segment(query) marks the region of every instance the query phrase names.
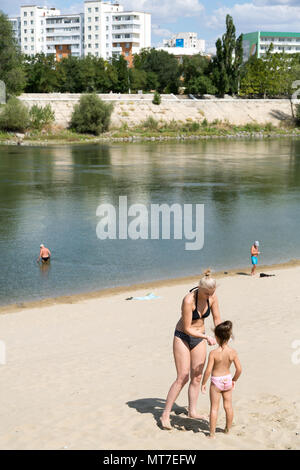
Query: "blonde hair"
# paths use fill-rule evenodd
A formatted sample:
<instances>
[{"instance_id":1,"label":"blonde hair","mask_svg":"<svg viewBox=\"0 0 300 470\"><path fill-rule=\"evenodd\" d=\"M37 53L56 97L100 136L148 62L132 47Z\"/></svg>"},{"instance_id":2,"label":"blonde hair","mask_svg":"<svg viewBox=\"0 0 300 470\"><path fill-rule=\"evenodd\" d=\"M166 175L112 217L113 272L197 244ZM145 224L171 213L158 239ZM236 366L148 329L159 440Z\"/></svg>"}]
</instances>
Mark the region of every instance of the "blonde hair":
<instances>
[{"instance_id":1,"label":"blonde hair","mask_svg":"<svg viewBox=\"0 0 300 470\"><path fill-rule=\"evenodd\" d=\"M211 271L212 270L208 269L204 272L204 276L200 279L199 283L199 287L211 290L216 288L216 281L215 279L211 277Z\"/></svg>"}]
</instances>

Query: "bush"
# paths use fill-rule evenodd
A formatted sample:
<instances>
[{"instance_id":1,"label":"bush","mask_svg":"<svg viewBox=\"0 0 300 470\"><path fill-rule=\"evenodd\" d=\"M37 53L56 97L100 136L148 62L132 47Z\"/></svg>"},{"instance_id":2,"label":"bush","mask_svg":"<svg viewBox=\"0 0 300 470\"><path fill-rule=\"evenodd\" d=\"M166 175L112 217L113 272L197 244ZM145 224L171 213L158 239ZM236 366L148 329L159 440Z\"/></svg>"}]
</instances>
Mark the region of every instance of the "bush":
<instances>
[{"instance_id":1,"label":"bush","mask_svg":"<svg viewBox=\"0 0 300 470\"><path fill-rule=\"evenodd\" d=\"M11 97L8 101L7 104L2 107L0 114L0 130L9 131L19 131L24 132L29 126L30 122L29 113L27 107L19 100L15 97Z\"/></svg>"},{"instance_id":2,"label":"bush","mask_svg":"<svg viewBox=\"0 0 300 470\"><path fill-rule=\"evenodd\" d=\"M110 119L113 108L113 104L103 102L95 93L83 95L81 96L79 104L75 105L71 120L70 127L79 133L89 133L98 135L108 130L110 123Z\"/></svg>"},{"instance_id":3,"label":"bush","mask_svg":"<svg viewBox=\"0 0 300 470\"><path fill-rule=\"evenodd\" d=\"M142 127L152 130L158 130L159 124L159 122L151 116L150 116L142 123Z\"/></svg>"},{"instance_id":4,"label":"bush","mask_svg":"<svg viewBox=\"0 0 300 470\"><path fill-rule=\"evenodd\" d=\"M54 112L53 112L50 104L49 104L44 107L41 107L37 105L32 106L29 113L30 117L30 127L34 129L40 130L47 125L55 121L55 116Z\"/></svg>"},{"instance_id":5,"label":"bush","mask_svg":"<svg viewBox=\"0 0 300 470\"><path fill-rule=\"evenodd\" d=\"M156 105L160 105L161 103L161 98L160 94L156 91L155 92L154 97L152 101L152 103Z\"/></svg>"}]
</instances>

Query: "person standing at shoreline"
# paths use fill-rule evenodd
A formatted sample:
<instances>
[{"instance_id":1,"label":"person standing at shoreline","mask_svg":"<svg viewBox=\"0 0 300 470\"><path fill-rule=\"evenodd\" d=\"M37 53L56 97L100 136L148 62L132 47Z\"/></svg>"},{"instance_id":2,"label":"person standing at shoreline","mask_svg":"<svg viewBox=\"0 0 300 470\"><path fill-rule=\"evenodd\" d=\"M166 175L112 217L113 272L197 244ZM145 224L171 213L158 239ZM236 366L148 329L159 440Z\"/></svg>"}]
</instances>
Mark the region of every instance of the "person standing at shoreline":
<instances>
[{"instance_id":1,"label":"person standing at shoreline","mask_svg":"<svg viewBox=\"0 0 300 470\"><path fill-rule=\"evenodd\" d=\"M41 258L43 264L48 262L49 260L50 262L51 253L49 249L47 248L42 244L40 246L40 250L39 259L38 257L37 262L39 262Z\"/></svg>"},{"instance_id":2,"label":"person standing at shoreline","mask_svg":"<svg viewBox=\"0 0 300 470\"><path fill-rule=\"evenodd\" d=\"M177 376L168 393L164 410L160 419L163 429L172 429L170 422L170 414L173 405L186 383L190 380L188 392L188 417L202 420L203 416L198 415L196 409L203 369L206 361L206 343L211 346L217 343L215 339L205 333L205 328L204 321L212 312L212 315L215 327L221 323L218 301L215 291L216 289L216 281L210 276L210 270L207 270L196 288L191 289L189 293L183 298L181 310L181 317L177 323L174 334L173 345L173 353L177 372Z\"/></svg>"},{"instance_id":3,"label":"person standing at shoreline","mask_svg":"<svg viewBox=\"0 0 300 470\"><path fill-rule=\"evenodd\" d=\"M252 265L251 276L255 275L256 271L256 267L258 260L258 256L260 253L258 249L259 245L259 241L255 241L253 245L251 247L251 259Z\"/></svg>"}]
</instances>

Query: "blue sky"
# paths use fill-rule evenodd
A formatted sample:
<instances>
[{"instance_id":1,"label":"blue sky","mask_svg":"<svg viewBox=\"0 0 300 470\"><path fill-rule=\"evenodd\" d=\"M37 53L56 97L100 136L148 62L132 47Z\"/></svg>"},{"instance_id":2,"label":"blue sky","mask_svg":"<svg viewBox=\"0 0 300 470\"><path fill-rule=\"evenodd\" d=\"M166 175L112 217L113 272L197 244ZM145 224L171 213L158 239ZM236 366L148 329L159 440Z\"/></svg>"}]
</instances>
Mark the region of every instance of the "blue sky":
<instances>
[{"instance_id":1,"label":"blue sky","mask_svg":"<svg viewBox=\"0 0 300 470\"><path fill-rule=\"evenodd\" d=\"M223 2L216 0L120 0L126 9L134 9L152 13L152 45L157 45L172 34L177 32L192 31L198 33L198 37L207 40L207 51L213 51L216 39L221 36L225 28L225 18L227 13L232 14L237 30L237 34L260 30L273 31L291 31L300 32L300 0L250 0L246 1L238 0L227 0ZM0 9L10 16L18 14L20 5L27 4L47 5L57 7L64 13L75 13L83 10L83 1L73 0L41 0L41 2L29 0L5 0L0 0Z\"/></svg>"}]
</instances>

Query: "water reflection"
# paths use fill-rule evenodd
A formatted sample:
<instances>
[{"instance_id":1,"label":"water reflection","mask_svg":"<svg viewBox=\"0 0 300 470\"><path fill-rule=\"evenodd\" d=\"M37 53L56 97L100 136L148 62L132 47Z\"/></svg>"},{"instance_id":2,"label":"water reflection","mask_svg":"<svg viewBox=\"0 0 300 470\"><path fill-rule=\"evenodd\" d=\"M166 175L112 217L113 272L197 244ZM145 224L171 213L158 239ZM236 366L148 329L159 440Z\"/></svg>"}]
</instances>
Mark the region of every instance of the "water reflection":
<instances>
[{"instance_id":1,"label":"water reflection","mask_svg":"<svg viewBox=\"0 0 300 470\"><path fill-rule=\"evenodd\" d=\"M282 261L300 255L299 221L300 141L288 139L267 141L229 141L213 140L185 143L158 143L37 147L0 147L0 304L15 300L16 296L32 298L86 290L150 279L198 273L208 265L216 268L242 266L248 263L248 243L260 238L264 243L264 262ZM119 195L127 195L129 203L205 204L205 246L201 252L193 253L184 250L184 241L118 240L99 241L96 236L96 209L99 204L108 202L117 206ZM42 266L37 270L32 268L36 247L42 242L48 243L55 256L52 268ZM14 261L16 253L20 262L17 266ZM283 238L285 242L284 254L281 247Z\"/></svg>"}]
</instances>

